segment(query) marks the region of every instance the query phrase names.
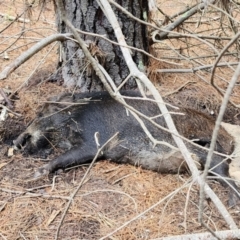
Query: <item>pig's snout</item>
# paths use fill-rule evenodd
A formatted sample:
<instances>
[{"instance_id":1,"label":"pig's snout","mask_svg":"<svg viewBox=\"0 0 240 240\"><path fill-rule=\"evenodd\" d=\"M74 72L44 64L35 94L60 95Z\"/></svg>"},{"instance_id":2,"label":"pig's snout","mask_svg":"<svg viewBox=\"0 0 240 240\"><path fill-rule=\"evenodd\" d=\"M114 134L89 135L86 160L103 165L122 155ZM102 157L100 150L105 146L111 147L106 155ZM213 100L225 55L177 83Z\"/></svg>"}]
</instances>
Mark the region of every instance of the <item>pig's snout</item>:
<instances>
[{"instance_id":1,"label":"pig's snout","mask_svg":"<svg viewBox=\"0 0 240 240\"><path fill-rule=\"evenodd\" d=\"M28 141L30 140L31 136L29 133L23 133L15 140L13 140L14 148L16 150L23 150L25 147Z\"/></svg>"}]
</instances>

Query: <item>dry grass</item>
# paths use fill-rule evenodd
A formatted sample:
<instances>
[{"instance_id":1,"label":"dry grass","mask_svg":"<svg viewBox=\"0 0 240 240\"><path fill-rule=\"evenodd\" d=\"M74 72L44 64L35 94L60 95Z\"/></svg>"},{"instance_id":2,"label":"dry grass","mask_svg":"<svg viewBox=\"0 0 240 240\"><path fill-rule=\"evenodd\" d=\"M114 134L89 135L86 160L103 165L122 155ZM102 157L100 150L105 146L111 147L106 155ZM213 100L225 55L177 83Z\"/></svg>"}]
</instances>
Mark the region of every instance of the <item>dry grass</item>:
<instances>
[{"instance_id":1,"label":"dry grass","mask_svg":"<svg viewBox=\"0 0 240 240\"><path fill-rule=\"evenodd\" d=\"M76 196L66 216L60 232L60 239L97 239L120 226L168 195L174 190L180 187L188 180L188 176L162 175L131 166L113 164L106 161L95 164L87 180ZM61 174L54 178L47 178L36 181L26 181L26 175L32 175L35 168L41 165L41 161L30 159L23 160L20 156L4 167L1 172L1 206L5 206L0 213L0 232L8 239L17 239L20 233L28 239L47 239L53 239L68 198L80 182L86 168L74 169ZM113 239L147 239L170 235L183 234L187 232L199 232L203 230L197 221L198 211L198 195L196 186L192 186L188 203L185 209L188 188L183 189L171 199L160 204L152 210L116 233ZM213 229L228 229L210 201L205 207L206 220ZM215 183L214 188L218 195L226 201L227 193L220 185ZM231 211L239 221L236 209Z\"/></svg>"},{"instance_id":2,"label":"dry grass","mask_svg":"<svg viewBox=\"0 0 240 240\"><path fill-rule=\"evenodd\" d=\"M104 236L149 208L175 190L182 187L189 179L189 175L162 175L133 166L123 165L117 165L107 161L96 163L86 181L74 199L62 225L59 239L97 239ZM16 153L11 159L6 157L7 146L1 149L0 176L0 239L54 239L62 215L71 194L81 181L87 166L72 169L55 176L50 176L36 181L31 179L35 169L45 164L40 159L28 158ZM108 239L152 239L164 236L206 231L198 224L198 189L196 185L190 186L180 190L177 194L160 204L150 211L120 230ZM35 111L40 103L50 96L67 90L55 83L44 82L46 78L55 71L57 60L57 47L53 48L47 57L46 55L53 46L49 46L36 55L14 72L7 80L0 82L0 87L7 88L14 92L22 86L24 82L29 82L18 93L19 98L15 102L14 111L21 113L24 117L26 123L34 118ZM2 33L0 51L14 43L7 52L10 59L0 58L1 70L30 46L40 39L55 32L53 7L47 3L47 8L37 21L39 10L36 6L32 12L31 22L25 25L19 22L14 23L10 28ZM210 107L218 105L221 99L214 90L210 90L208 84L202 83L194 74L162 74L155 79L157 88L166 95L176 91L184 99L194 105L193 98L198 92L198 105L202 101ZM211 202L206 202L204 216L207 223L215 230L229 229ZM1 2L1 12L14 16L22 10L22 1L16 1L12 2L5 0ZM227 191L217 183L210 184L226 205L228 197ZM240 221L238 208L234 207L230 212L238 225ZM1 30L11 22L0 17L0 24ZM24 29L30 29L15 43L17 34ZM38 67L33 77L29 78L36 65L44 59L43 64ZM229 72L221 72L223 77L227 78ZM234 89L234 94L239 96L238 89ZM209 77L209 74L202 72L202 76ZM207 90L208 96L204 95Z\"/></svg>"}]
</instances>

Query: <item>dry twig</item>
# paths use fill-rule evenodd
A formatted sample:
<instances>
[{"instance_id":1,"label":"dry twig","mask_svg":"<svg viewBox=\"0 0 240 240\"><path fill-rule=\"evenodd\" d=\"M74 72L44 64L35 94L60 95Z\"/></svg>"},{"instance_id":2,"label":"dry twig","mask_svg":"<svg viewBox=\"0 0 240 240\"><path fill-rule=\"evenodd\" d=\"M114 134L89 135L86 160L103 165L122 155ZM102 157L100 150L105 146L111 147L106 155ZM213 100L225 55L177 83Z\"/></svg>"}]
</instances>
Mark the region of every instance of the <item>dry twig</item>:
<instances>
[{"instance_id":1,"label":"dry twig","mask_svg":"<svg viewBox=\"0 0 240 240\"><path fill-rule=\"evenodd\" d=\"M55 235L55 239L57 240L59 236L60 229L65 218L67 212L73 200L73 199L79 190L82 186L88 174L98 157L109 142L110 142L119 134L117 133L116 133L105 143L99 148L94 158L89 166L82 179L78 186L71 195L70 198L70 199L63 213L59 224Z\"/></svg>"},{"instance_id":2,"label":"dry twig","mask_svg":"<svg viewBox=\"0 0 240 240\"><path fill-rule=\"evenodd\" d=\"M158 101L163 101L159 93L145 75L139 71L132 59L129 51L126 47L121 47L122 52L124 57L125 58L131 74L138 79L150 90L154 97ZM115 31L115 34L117 38L119 43L127 45L125 41L120 27L112 9L108 2L104 0L99 0L99 1L104 12L112 26ZM193 180L197 180L198 183L202 184L202 180L199 176L198 170L190 154L182 140L178 137L172 133L172 136L180 150L186 161L193 176ZM206 184L204 189L207 194L211 199L219 210L222 215L229 225L231 229L236 229L237 227L234 221L225 207L221 202L214 192L209 188ZM172 130L172 132L178 134L178 133L165 105L158 105L164 117L167 124L168 128Z\"/></svg>"},{"instance_id":3,"label":"dry twig","mask_svg":"<svg viewBox=\"0 0 240 240\"><path fill-rule=\"evenodd\" d=\"M0 74L0 80L3 80L7 78L9 74L15 70L22 64L39 51L46 46L53 42L58 41L63 41L67 39L73 35L69 34L54 34L49 37L45 38L26 51L21 55L17 58L10 64L6 67L4 69Z\"/></svg>"},{"instance_id":4,"label":"dry twig","mask_svg":"<svg viewBox=\"0 0 240 240\"><path fill-rule=\"evenodd\" d=\"M121 47L120 47L124 57L127 61L126 60L131 75L142 82L146 87L150 90L157 102L163 101L159 93L153 85L143 73L139 71L139 70L133 61L120 27L112 9L110 5L107 1L103 0L99 0L100 5L113 28L116 36ZM105 78L103 74L100 70L96 61L91 55L84 42L80 37L76 30L69 20L67 19L63 4L61 0L58 1L58 6L60 13L61 18L70 29L81 47L85 55L91 63L93 68L103 83L105 87L113 98L122 103L119 93L117 95L113 93L111 88L106 82ZM165 105L163 104L158 104L159 107L165 119L168 126L172 131L172 135L179 148L185 159L193 175L193 178L197 180L201 184L202 180L199 176L198 170L189 152L186 147L181 138L177 137L178 133ZM228 223L231 228L237 228L235 223L226 209L219 199L209 187L205 184L205 190Z\"/></svg>"},{"instance_id":5,"label":"dry twig","mask_svg":"<svg viewBox=\"0 0 240 240\"><path fill-rule=\"evenodd\" d=\"M202 219L203 209L203 205L205 197L204 187L205 188L207 174L209 169L213 153L214 148L217 140L217 135L222 121L223 115L227 106L228 101L233 88L240 75L240 62L229 84L225 94L224 97L216 122L212 136L209 152L208 153L204 171L203 176L203 181L200 185L200 204L199 219L202 224L203 222L203 217ZM235 228L236 229L237 229L236 225Z\"/></svg>"},{"instance_id":6,"label":"dry twig","mask_svg":"<svg viewBox=\"0 0 240 240\"><path fill-rule=\"evenodd\" d=\"M0 13L0 16L4 17L4 18L9 20L12 21L16 21L25 23L29 23L31 21L29 19L23 18L22 18L18 16L17 17L11 16L7 14Z\"/></svg>"},{"instance_id":7,"label":"dry twig","mask_svg":"<svg viewBox=\"0 0 240 240\"><path fill-rule=\"evenodd\" d=\"M201 233L189 234L177 236L164 237L152 239L153 240L190 240L188 239L195 240L202 240L209 239L214 240L218 239L214 237L208 232L204 232L206 233ZM238 228L237 230L233 230L217 231L215 233L221 240L234 239L240 239L240 231Z\"/></svg>"}]
</instances>

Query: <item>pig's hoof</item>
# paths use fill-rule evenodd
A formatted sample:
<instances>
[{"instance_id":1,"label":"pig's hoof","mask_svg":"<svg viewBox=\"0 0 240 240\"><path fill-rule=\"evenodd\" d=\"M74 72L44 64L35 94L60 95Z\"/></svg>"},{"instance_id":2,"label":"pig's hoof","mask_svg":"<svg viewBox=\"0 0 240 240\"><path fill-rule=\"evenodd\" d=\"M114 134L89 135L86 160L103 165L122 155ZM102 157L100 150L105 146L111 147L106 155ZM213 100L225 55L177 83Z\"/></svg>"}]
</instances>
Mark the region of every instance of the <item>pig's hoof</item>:
<instances>
[{"instance_id":1,"label":"pig's hoof","mask_svg":"<svg viewBox=\"0 0 240 240\"><path fill-rule=\"evenodd\" d=\"M46 165L42 167L37 170L34 175L34 178L38 178L49 174L49 170L47 169L47 165Z\"/></svg>"}]
</instances>

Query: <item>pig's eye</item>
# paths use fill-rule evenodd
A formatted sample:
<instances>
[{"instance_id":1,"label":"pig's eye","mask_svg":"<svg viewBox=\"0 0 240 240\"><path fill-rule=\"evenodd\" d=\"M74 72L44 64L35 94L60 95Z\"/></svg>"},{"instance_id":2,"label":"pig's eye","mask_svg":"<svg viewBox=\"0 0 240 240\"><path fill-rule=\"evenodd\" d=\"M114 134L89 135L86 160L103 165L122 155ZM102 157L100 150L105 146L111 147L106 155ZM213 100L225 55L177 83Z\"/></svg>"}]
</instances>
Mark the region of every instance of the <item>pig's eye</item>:
<instances>
[{"instance_id":1,"label":"pig's eye","mask_svg":"<svg viewBox=\"0 0 240 240\"><path fill-rule=\"evenodd\" d=\"M22 147L24 147L29 139L31 138L31 135L30 134L26 134L23 139L21 146Z\"/></svg>"}]
</instances>

